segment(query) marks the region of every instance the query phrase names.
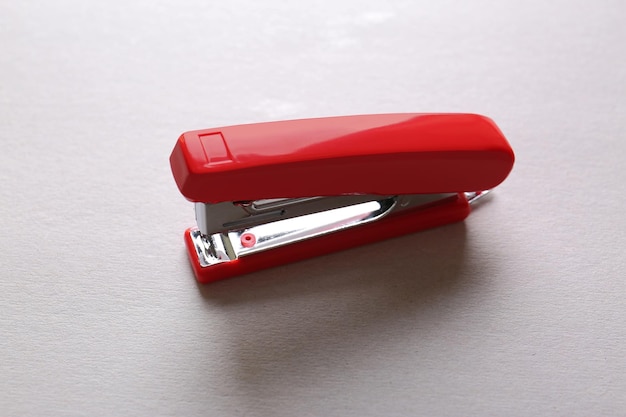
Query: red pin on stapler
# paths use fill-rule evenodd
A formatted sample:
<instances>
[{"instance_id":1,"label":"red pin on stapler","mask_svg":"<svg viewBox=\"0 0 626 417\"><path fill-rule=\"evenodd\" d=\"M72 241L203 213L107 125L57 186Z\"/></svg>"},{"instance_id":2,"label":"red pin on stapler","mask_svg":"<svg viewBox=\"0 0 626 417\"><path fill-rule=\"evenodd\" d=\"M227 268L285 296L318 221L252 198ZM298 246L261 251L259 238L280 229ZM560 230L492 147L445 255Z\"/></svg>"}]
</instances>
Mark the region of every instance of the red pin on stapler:
<instances>
[{"instance_id":1,"label":"red pin on stapler","mask_svg":"<svg viewBox=\"0 0 626 417\"><path fill-rule=\"evenodd\" d=\"M185 240L198 282L206 283L375 241L463 220L470 212L470 203L506 179L514 163L513 151L496 125L488 118L471 114L381 114L297 120L233 126L187 132L180 136L170 158L174 178L182 194L195 204L197 227L185 231Z\"/></svg>"}]
</instances>

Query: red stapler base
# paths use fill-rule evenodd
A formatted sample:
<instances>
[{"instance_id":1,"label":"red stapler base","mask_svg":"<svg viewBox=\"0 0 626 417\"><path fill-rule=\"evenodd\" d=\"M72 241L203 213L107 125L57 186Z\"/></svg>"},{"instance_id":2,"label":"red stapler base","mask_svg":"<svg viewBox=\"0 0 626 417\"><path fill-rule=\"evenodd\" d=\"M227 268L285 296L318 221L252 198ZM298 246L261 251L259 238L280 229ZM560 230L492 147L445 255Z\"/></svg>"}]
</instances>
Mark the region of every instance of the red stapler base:
<instances>
[{"instance_id":1,"label":"red stapler base","mask_svg":"<svg viewBox=\"0 0 626 417\"><path fill-rule=\"evenodd\" d=\"M399 213L378 221L336 232L293 243L265 251L242 256L234 260L205 267L201 266L191 234L191 228L185 232L185 242L193 269L198 282L203 284L284 264L298 261L370 243L385 239L464 220L470 214L470 206L464 192L440 201L430 206L407 212Z\"/></svg>"}]
</instances>

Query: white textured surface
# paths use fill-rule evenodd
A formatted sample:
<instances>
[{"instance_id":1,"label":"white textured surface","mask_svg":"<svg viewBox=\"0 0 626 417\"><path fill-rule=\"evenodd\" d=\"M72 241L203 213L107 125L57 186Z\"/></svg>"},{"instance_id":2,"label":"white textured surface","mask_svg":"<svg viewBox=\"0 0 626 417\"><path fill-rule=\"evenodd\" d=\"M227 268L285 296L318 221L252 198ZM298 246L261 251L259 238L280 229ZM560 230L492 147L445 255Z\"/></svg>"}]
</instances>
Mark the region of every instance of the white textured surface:
<instances>
[{"instance_id":1,"label":"white textured surface","mask_svg":"<svg viewBox=\"0 0 626 417\"><path fill-rule=\"evenodd\" d=\"M626 155L626 7L624 1L374 1L280 2L230 1L44 2L24 0L0 4L0 415L352 416L465 415L626 415L626 233L624 159ZM517 162L511 177L465 223L421 233L200 288L195 285L182 242L182 231L193 222L192 207L177 192L169 171L168 155L180 131L219 125L299 117L404 111L485 113L496 120L516 150Z\"/></svg>"}]
</instances>

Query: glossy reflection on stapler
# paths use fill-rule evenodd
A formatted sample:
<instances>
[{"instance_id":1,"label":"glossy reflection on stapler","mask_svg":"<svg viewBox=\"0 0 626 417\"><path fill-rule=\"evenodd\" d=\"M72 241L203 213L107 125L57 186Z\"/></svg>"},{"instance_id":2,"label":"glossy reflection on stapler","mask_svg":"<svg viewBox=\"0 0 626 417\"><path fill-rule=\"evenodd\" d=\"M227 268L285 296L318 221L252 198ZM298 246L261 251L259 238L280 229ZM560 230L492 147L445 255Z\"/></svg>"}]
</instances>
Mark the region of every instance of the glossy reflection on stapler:
<instances>
[{"instance_id":1,"label":"glossy reflection on stapler","mask_svg":"<svg viewBox=\"0 0 626 417\"><path fill-rule=\"evenodd\" d=\"M470 204L505 179L513 168L514 154L506 139L492 120L476 114L411 114L403 113L317 118L231 126L186 132L180 136L170 158L171 169L180 192L195 205L197 226L185 231L185 241L197 280L203 284L214 281L462 220L470 214Z\"/></svg>"}]
</instances>

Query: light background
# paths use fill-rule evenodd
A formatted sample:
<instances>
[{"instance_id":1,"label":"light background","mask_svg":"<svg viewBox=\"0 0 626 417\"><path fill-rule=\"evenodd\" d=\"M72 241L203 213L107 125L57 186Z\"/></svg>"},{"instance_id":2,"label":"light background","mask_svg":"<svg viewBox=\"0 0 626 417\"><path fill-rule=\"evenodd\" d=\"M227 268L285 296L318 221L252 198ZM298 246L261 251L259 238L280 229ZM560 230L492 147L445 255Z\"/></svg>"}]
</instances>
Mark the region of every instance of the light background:
<instances>
[{"instance_id":1,"label":"light background","mask_svg":"<svg viewBox=\"0 0 626 417\"><path fill-rule=\"evenodd\" d=\"M626 3L619 0L577 1L277 1L1 1L0 5L0 415L276 416L626 415L626 222L624 212L626 137ZM250 275L203 288L195 284L182 241L183 230L194 223L192 207L176 190L168 165L168 155L181 131L231 124L293 118L382 112L476 112L495 119L516 151L517 164L507 181L466 222Z\"/></svg>"}]
</instances>

